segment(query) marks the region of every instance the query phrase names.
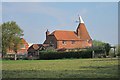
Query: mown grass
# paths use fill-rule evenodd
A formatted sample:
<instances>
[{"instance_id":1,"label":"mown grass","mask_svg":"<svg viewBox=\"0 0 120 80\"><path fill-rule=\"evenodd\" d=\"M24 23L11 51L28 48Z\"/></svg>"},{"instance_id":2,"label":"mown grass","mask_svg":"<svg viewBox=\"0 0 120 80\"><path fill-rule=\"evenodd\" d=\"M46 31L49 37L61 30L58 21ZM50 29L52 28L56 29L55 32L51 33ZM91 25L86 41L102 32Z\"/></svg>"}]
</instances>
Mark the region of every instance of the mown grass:
<instances>
[{"instance_id":1,"label":"mown grass","mask_svg":"<svg viewBox=\"0 0 120 80\"><path fill-rule=\"evenodd\" d=\"M3 78L118 78L118 60L114 58L115 59L107 58L98 58L96 59L68 59L52 60L16 60L18 61L10 60L3 60L2 63L2 71Z\"/></svg>"}]
</instances>

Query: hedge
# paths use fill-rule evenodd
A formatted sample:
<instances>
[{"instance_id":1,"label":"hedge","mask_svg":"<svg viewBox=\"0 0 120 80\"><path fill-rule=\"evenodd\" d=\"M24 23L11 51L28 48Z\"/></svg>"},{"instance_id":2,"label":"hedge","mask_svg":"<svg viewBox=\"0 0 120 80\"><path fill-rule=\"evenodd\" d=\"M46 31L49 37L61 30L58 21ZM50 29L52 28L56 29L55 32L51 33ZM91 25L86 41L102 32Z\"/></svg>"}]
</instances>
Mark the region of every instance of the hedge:
<instances>
[{"instance_id":1,"label":"hedge","mask_svg":"<svg viewBox=\"0 0 120 80\"><path fill-rule=\"evenodd\" d=\"M2 59L5 60L3 59L8 60L14 60L15 56L15 54L5 54ZM17 60L21 59L22 60L26 60L27 58L27 54L17 54Z\"/></svg>"},{"instance_id":2,"label":"hedge","mask_svg":"<svg viewBox=\"0 0 120 80\"><path fill-rule=\"evenodd\" d=\"M39 57L39 59L44 59L48 60L52 59L56 59L69 58L92 58L92 51L90 50L86 50L86 51L72 52L40 52Z\"/></svg>"},{"instance_id":3,"label":"hedge","mask_svg":"<svg viewBox=\"0 0 120 80\"><path fill-rule=\"evenodd\" d=\"M105 53L105 49L102 47L93 47L91 48L86 49L89 50L95 51L93 52L96 54L104 53L103 54Z\"/></svg>"}]
</instances>

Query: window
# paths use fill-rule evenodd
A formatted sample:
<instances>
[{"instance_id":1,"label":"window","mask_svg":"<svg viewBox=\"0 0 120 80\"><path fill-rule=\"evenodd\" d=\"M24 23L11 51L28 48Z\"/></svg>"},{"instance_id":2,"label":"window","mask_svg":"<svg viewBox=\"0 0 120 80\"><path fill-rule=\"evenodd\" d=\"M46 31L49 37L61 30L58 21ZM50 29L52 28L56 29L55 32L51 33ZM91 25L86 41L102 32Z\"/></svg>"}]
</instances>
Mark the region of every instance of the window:
<instances>
[{"instance_id":1,"label":"window","mask_svg":"<svg viewBox=\"0 0 120 80\"><path fill-rule=\"evenodd\" d=\"M88 42L88 43L92 43L92 42L91 38Z\"/></svg>"},{"instance_id":2,"label":"window","mask_svg":"<svg viewBox=\"0 0 120 80\"><path fill-rule=\"evenodd\" d=\"M22 49L25 49L25 44L23 44L19 47Z\"/></svg>"},{"instance_id":3,"label":"window","mask_svg":"<svg viewBox=\"0 0 120 80\"><path fill-rule=\"evenodd\" d=\"M66 44L66 41L62 41L62 44Z\"/></svg>"},{"instance_id":4,"label":"window","mask_svg":"<svg viewBox=\"0 0 120 80\"><path fill-rule=\"evenodd\" d=\"M75 44L75 41L71 41L72 44Z\"/></svg>"},{"instance_id":5,"label":"window","mask_svg":"<svg viewBox=\"0 0 120 80\"><path fill-rule=\"evenodd\" d=\"M86 41L89 42L89 40Z\"/></svg>"},{"instance_id":6,"label":"window","mask_svg":"<svg viewBox=\"0 0 120 80\"><path fill-rule=\"evenodd\" d=\"M54 42L54 40L52 38L50 41L50 44L53 44Z\"/></svg>"},{"instance_id":7,"label":"window","mask_svg":"<svg viewBox=\"0 0 120 80\"><path fill-rule=\"evenodd\" d=\"M52 40L50 40L50 46L54 46L54 41Z\"/></svg>"}]
</instances>

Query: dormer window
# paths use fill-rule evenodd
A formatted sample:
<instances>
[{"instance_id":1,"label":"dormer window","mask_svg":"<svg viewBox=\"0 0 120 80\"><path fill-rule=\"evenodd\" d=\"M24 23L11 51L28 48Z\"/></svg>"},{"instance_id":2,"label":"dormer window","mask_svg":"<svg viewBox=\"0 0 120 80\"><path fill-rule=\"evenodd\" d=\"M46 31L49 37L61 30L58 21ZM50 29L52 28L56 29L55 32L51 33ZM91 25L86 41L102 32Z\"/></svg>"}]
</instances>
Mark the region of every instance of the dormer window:
<instances>
[{"instance_id":1,"label":"dormer window","mask_svg":"<svg viewBox=\"0 0 120 80\"><path fill-rule=\"evenodd\" d=\"M50 44L52 44L52 41L50 41Z\"/></svg>"}]
</instances>

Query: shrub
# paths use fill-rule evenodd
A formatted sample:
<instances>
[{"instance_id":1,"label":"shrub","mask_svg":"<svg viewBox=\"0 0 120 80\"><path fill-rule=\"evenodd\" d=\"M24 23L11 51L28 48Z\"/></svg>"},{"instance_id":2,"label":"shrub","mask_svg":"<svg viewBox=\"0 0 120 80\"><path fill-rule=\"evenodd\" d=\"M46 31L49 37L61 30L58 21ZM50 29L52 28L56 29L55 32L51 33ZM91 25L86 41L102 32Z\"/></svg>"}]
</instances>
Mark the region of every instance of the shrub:
<instances>
[{"instance_id":1,"label":"shrub","mask_svg":"<svg viewBox=\"0 0 120 80\"><path fill-rule=\"evenodd\" d=\"M3 56L3 59L8 60L14 60L14 55L16 54L7 54Z\"/></svg>"},{"instance_id":2,"label":"shrub","mask_svg":"<svg viewBox=\"0 0 120 80\"><path fill-rule=\"evenodd\" d=\"M106 58L106 55L103 55L103 58Z\"/></svg>"},{"instance_id":3,"label":"shrub","mask_svg":"<svg viewBox=\"0 0 120 80\"><path fill-rule=\"evenodd\" d=\"M48 47L48 49L47 47L45 51L50 52L56 52L56 50L52 47Z\"/></svg>"},{"instance_id":4,"label":"shrub","mask_svg":"<svg viewBox=\"0 0 120 80\"><path fill-rule=\"evenodd\" d=\"M104 48L100 47L96 47L94 48L93 49L96 54L102 53L106 53L105 52Z\"/></svg>"},{"instance_id":5,"label":"shrub","mask_svg":"<svg viewBox=\"0 0 120 80\"><path fill-rule=\"evenodd\" d=\"M116 55L112 52L110 52L109 55L111 57L116 57Z\"/></svg>"},{"instance_id":6,"label":"shrub","mask_svg":"<svg viewBox=\"0 0 120 80\"><path fill-rule=\"evenodd\" d=\"M20 60L27 60L27 54L17 54L17 59Z\"/></svg>"},{"instance_id":7,"label":"shrub","mask_svg":"<svg viewBox=\"0 0 120 80\"><path fill-rule=\"evenodd\" d=\"M72 52L40 52L39 57L41 59L48 59L46 60L51 59L57 59L70 58L92 58L92 51L90 50L88 50L86 51Z\"/></svg>"},{"instance_id":8,"label":"shrub","mask_svg":"<svg viewBox=\"0 0 120 80\"><path fill-rule=\"evenodd\" d=\"M4 55L3 59L6 60L14 60L15 54L8 54ZM17 60L27 60L27 54L17 54Z\"/></svg>"}]
</instances>

